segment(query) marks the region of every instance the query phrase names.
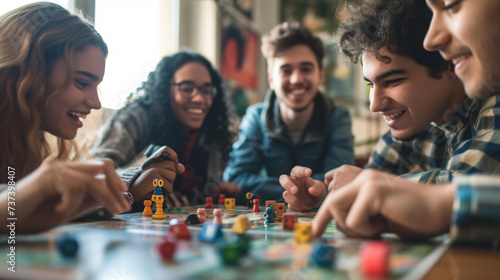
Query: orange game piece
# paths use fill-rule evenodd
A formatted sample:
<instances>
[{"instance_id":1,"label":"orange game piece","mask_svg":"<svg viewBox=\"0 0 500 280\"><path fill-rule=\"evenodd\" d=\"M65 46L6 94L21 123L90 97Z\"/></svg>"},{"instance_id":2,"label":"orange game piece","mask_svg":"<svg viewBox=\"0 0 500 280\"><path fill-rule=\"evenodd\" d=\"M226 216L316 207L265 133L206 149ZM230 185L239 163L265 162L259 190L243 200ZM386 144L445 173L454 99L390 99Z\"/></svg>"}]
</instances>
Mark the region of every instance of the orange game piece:
<instances>
[{"instance_id":1,"label":"orange game piece","mask_svg":"<svg viewBox=\"0 0 500 280\"><path fill-rule=\"evenodd\" d=\"M151 200L144 200L144 202L143 202L145 207L143 211L142 216L151 216L153 215L151 207L152 203Z\"/></svg>"}]
</instances>

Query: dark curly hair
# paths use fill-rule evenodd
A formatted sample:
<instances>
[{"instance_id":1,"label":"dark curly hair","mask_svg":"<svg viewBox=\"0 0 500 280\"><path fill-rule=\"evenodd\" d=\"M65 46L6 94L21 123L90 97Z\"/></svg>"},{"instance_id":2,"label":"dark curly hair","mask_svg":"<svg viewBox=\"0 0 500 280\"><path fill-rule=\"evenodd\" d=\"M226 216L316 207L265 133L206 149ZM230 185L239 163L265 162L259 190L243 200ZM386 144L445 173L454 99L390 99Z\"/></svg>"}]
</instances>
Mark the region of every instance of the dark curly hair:
<instances>
[{"instance_id":1,"label":"dark curly hair","mask_svg":"<svg viewBox=\"0 0 500 280\"><path fill-rule=\"evenodd\" d=\"M424 0L366 0L360 3L355 1L346 2L344 8L340 14L343 21L336 35L342 54L348 57L352 62L356 63L365 51L372 52L381 62L391 63L390 57L380 55L380 50L385 47L389 53L412 58L417 63L427 68L431 77L439 79L443 71L448 70L451 64L443 59L438 52L429 52L424 49L423 42L432 18L432 13L428 8Z\"/></svg>"},{"instance_id":2,"label":"dark curly hair","mask_svg":"<svg viewBox=\"0 0 500 280\"><path fill-rule=\"evenodd\" d=\"M224 161L227 161L233 140L234 136L230 131L230 104L223 86L223 80L207 59L201 55L197 53L189 51L181 51L173 55L165 57L158 64L156 70L150 73L146 82L133 94L129 98L128 105L135 103L141 104L146 108L150 119L155 121L152 125L152 139L155 139L153 144L161 146L166 145L178 152L181 148L184 141L180 137L183 125L177 118L172 111L169 95L170 91L170 83L176 71L184 65L190 62L198 62L205 66L209 73L213 84L217 92L213 100L211 108L206 116L200 131L200 138L203 139L203 145L207 148L211 148L215 145L221 153Z\"/></svg>"},{"instance_id":3,"label":"dark curly hair","mask_svg":"<svg viewBox=\"0 0 500 280\"><path fill-rule=\"evenodd\" d=\"M319 38L313 35L308 29L297 22L285 22L276 26L268 33L262 36L261 50L263 55L268 61L268 66L271 65L270 60L275 57L279 56L281 52L297 45L307 45L313 52L317 60L319 68L322 69L322 61L324 54L324 50L322 42Z\"/></svg>"}]
</instances>

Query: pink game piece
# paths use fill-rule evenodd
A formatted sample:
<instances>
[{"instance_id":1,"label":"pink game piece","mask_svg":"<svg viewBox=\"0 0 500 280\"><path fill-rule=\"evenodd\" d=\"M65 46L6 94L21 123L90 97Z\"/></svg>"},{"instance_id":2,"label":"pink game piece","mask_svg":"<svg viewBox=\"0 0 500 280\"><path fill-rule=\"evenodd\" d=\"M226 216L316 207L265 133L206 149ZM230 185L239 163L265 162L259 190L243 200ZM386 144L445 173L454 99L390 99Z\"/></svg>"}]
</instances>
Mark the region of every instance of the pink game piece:
<instances>
[{"instance_id":1,"label":"pink game piece","mask_svg":"<svg viewBox=\"0 0 500 280\"><path fill-rule=\"evenodd\" d=\"M223 225L221 217L222 215L222 210L218 208L219 209L214 209L213 215L214 214L213 224Z\"/></svg>"},{"instance_id":2,"label":"pink game piece","mask_svg":"<svg viewBox=\"0 0 500 280\"><path fill-rule=\"evenodd\" d=\"M207 221L206 212L207 211L203 208L198 208L197 211L197 215L198 219L200 222L202 224Z\"/></svg>"}]
</instances>

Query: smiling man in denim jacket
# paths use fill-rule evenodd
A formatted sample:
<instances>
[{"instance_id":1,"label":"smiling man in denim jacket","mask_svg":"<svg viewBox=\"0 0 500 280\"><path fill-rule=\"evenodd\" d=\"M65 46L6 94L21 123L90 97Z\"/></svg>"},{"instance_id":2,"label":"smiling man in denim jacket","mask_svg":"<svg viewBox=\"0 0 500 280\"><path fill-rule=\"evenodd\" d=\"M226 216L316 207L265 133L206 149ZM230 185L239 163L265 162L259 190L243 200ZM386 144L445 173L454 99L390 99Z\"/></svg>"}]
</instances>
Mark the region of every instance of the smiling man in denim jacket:
<instances>
[{"instance_id":1,"label":"smiling man in denim jacket","mask_svg":"<svg viewBox=\"0 0 500 280\"><path fill-rule=\"evenodd\" d=\"M313 172L312 177L321 181L327 171L345 164L353 164L354 157L350 115L346 109L335 104L318 90L324 79L324 69L322 63L324 53L322 41L298 23L284 23L275 27L262 38L262 52L268 63L268 81L270 86L264 102L249 107L239 128L239 140L234 143L229 162L224 174L224 180L237 183L243 187L242 192L237 198L238 203L244 202L244 195L248 192L261 195L262 201L269 200L283 201L282 194L283 190L279 182L279 175L289 174L294 165L308 166Z\"/></svg>"}]
</instances>

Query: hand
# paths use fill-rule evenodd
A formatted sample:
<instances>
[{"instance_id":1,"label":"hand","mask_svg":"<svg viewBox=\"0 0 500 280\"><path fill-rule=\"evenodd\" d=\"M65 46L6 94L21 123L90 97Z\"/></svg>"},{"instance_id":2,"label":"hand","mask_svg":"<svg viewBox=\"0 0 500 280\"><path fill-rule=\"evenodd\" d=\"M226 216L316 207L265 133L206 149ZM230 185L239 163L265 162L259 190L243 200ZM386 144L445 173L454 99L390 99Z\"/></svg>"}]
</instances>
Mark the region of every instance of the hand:
<instances>
[{"instance_id":1,"label":"hand","mask_svg":"<svg viewBox=\"0 0 500 280\"><path fill-rule=\"evenodd\" d=\"M279 179L280 183L285 190L283 193L283 197L288 204L288 208L293 211L306 211L311 209L320 205L327 193L325 184L319 180L315 180L310 177L312 174L312 170L308 168L300 166L295 166L292 170L290 176L285 175L281 175Z\"/></svg>"},{"instance_id":2,"label":"hand","mask_svg":"<svg viewBox=\"0 0 500 280\"><path fill-rule=\"evenodd\" d=\"M173 184L177 174L181 174L185 171L185 167L182 164L178 163L178 158L176 153L171 148L164 146L157 151L146 160L142 165L142 173L131 185L130 190L136 201L140 203L144 200L150 200L154 190L152 183L154 179L163 179L164 183L163 189L168 193L173 193Z\"/></svg>"},{"instance_id":3,"label":"hand","mask_svg":"<svg viewBox=\"0 0 500 280\"><path fill-rule=\"evenodd\" d=\"M45 230L80 216L87 212L100 206L104 206L112 213L120 213L126 210L131 206L122 193L128 189L115 172L113 163L107 159L102 161L82 162L46 161L40 167L17 183L15 198L16 205L15 209L16 225L17 232L37 232ZM0 205L7 205L7 192L2 192L0 199ZM7 206L1 206L0 216L7 217ZM7 230L2 227L2 231Z\"/></svg>"},{"instance_id":4,"label":"hand","mask_svg":"<svg viewBox=\"0 0 500 280\"><path fill-rule=\"evenodd\" d=\"M186 196L181 194L180 192L174 191L175 192L165 193L164 191L164 198L167 204L169 209L176 208L180 208L186 206L193 205L189 201Z\"/></svg>"},{"instance_id":5,"label":"hand","mask_svg":"<svg viewBox=\"0 0 500 280\"><path fill-rule=\"evenodd\" d=\"M221 182L217 185L219 186L219 193L227 195L225 196L228 197L235 197L242 192L242 187L236 183L232 182Z\"/></svg>"},{"instance_id":6,"label":"hand","mask_svg":"<svg viewBox=\"0 0 500 280\"><path fill-rule=\"evenodd\" d=\"M337 228L348 236L372 237L384 232L392 232L404 237L427 237L446 232L449 228L455 191L455 186L451 184L445 185L428 185L409 181L393 175L373 170L364 170L353 181L342 188L330 193L324 201L313 222L313 234L316 238L321 235L331 219L335 219Z\"/></svg>"},{"instance_id":7,"label":"hand","mask_svg":"<svg viewBox=\"0 0 500 280\"><path fill-rule=\"evenodd\" d=\"M330 171L326 173L324 181L328 188L329 192L336 190L342 187L352 181L363 169L355 166L349 165L343 165Z\"/></svg>"}]
</instances>

